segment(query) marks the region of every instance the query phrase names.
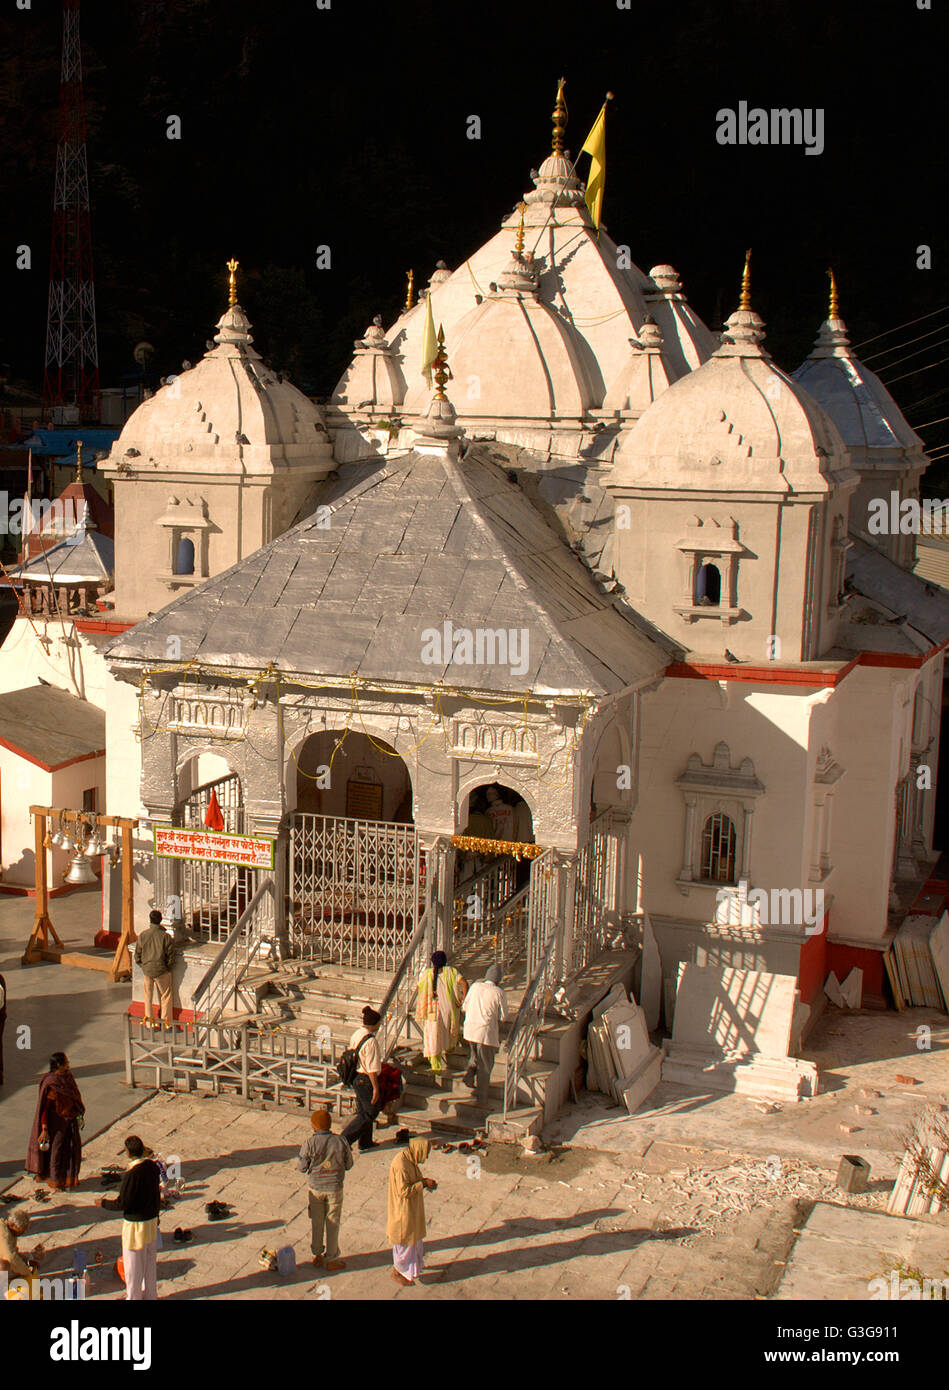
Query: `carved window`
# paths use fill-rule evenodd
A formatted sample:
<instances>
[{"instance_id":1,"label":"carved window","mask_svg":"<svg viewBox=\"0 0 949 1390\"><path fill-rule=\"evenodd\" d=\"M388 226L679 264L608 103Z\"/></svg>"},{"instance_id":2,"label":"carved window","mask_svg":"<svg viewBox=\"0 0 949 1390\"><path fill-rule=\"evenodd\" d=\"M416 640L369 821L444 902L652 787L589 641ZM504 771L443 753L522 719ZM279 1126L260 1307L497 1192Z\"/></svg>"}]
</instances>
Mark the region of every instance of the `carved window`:
<instances>
[{"instance_id":1,"label":"carved window","mask_svg":"<svg viewBox=\"0 0 949 1390\"><path fill-rule=\"evenodd\" d=\"M680 602L673 604L674 610L687 622L692 623L703 618L717 619L726 626L738 621L744 611L738 606L739 560L748 553L738 538L738 524L732 517L722 522L696 518L695 523L687 528L687 535L676 544L685 561L682 571L685 583Z\"/></svg>"},{"instance_id":2,"label":"carved window","mask_svg":"<svg viewBox=\"0 0 949 1390\"><path fill-rule=\"evenodd\" d=\"M696 605L715 606L720 605L722 584L721 577L721 572L715 564L707 562L701 565L696 575L695 594L695 601Z\"/></svg>"},{"instance_id":3,"label":"carved window","mask_svg":"<svg viewBox=\"0 0 949 1390\"><path fill-rule=\"evenodd\" d=\"M703 831L701 858L701 876L704 881L729 884L735 883L735 864L737 840L735 826L730 817L722 813L716 813L706 820Z\"/></svg>"},{"instance_id":4,"label":"carved window","mask_svg":"<svg viewBox=\"0 0 949 1390\"><path fill-rule=\"evenodd\" d=\"M178 542L175 557L174 574L179 575L193 575L195 570L195 544L190 538L182 537Z\"/></svg>"},{"instance_id":5,"label":"carved window","mask_svg":"<svg viewBox=\"0 0 949 1390\"><path fill-rule=\"evenodd\" d=\"M689 757L686 770L675 782L683 794L685 807L682 866L676 880L682 893L687 895L693 886L731 884L751 878L752 832L755 804L766 789L756 775L752 761L746 758L734 767L728 745L721 741L715 748L710 763L704 763L697 752Z\"/></svg>"}]
</instances>

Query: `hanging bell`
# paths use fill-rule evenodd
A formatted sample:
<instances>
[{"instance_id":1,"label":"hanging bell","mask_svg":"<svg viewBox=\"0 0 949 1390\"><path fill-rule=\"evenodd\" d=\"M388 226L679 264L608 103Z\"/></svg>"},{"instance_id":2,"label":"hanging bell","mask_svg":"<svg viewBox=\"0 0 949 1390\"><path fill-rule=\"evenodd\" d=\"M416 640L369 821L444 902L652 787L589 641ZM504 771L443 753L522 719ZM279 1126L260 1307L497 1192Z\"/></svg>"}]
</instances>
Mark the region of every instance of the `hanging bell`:
<instances>
[{"instance_id":1,"label":"hanging bell","mask_svg":"<svg viewBox=\"0 0 949 1390\"><path fill-rule=\"evenodd\" d=\"M82 851L78 850L71 860L67 870L63 875L65 883L73 885L86 885L96 883L97 879L90 860Z\"/></svg>"},{"instance_id":2,"label":"hanging bell","mask_svg":"<svg viewBox=\"0 0 949 1390\"><path fill-rule=\"evenodd\" d=\"M108 852L109 847L98 826L94 826L89 839L84 848L84 853L91 858L96 858L102 856Z\"/></svg>"}]
</instances>

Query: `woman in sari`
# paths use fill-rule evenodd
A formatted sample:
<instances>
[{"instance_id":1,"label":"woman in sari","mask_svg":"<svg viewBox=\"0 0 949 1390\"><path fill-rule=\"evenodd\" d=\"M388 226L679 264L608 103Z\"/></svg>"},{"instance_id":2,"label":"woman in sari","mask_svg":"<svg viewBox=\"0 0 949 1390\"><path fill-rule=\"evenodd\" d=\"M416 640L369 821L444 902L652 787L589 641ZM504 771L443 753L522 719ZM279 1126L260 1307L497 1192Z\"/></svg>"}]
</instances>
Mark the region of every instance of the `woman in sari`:
<instances>
[{"instance_id":1,"label":"woman in sari","mask_svg":"<svg viewBox=\"0 0 949 1390\"><path fill-rule=\"evenodd\" d=\"M84 1121L84 1103L64 1053L56 1052L49 1058L49 1071L40 1082L38 1104L29 1143L26 1170L45 1181L50 1189L57 1191L77 1187L81 1160L81 1131Z\"/></svg>"},{"instance_id":2,"label":"woman in sari","mask_svg":"<svg viewBox=\"0 0 949 1390\"><path fill-rule=\"evenodd\" d=\"M437 1188L434 1180L423 1178L419 1167L429 1156L430 1144L428 1140L414 1138L409 1141L407 1148L395 1156L390 1167L388 1193L386 1238L393 1248L393 1279L402 1286L410 1285L420 1276L423 1266L423 1240L426 1230L423 1192Z\"/></svg>"},{"instance_id":3,"label":"woman in sari","mask_svg":"<svg viewBox=\"0 0 949 1390\"><path fill-rule=\"evenodd\" d=\"M415 1017L423 1031L423 1052L429 1062L432 1072L438 1074L445 1070L445 1052L456 1045L461 1033L461 1006L467 991L467 983L457 970L447 964L445 952L437 951L431 956L431 966L424 971L419 980Z\"/></svg>"}]
</instances>

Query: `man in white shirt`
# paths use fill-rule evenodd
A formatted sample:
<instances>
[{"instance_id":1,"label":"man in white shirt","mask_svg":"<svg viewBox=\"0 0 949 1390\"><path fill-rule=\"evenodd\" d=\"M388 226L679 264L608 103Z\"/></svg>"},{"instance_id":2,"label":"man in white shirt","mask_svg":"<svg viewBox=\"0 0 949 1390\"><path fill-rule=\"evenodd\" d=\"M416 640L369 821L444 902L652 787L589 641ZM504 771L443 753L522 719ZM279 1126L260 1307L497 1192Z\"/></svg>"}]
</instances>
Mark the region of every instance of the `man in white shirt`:
<instances>
[{"instance_id":1,"label":"man in white shirt","mask_svg":"<svg viewBox=\"0 0 949 1390\"><path fill-rule=\"evenodd\" d=\"M463 1036L469 1045L469 1063L464 1079L465 1083L475 1091L478 1105L488 1105L491 1072L500 1043L500 1022L507 1019L506 996L500 985L501 969L500 965L492 965L487 971L484 979L476 982L471 986L463 1002L464 1023Z\"/></svg>"},{"instance_id":2,"label":"man in white shirt","mask_svg":"<svg viewBox=\"0 0 949 1390\"><path fill-rule=\"evenodd\" d=\"M351 1036L348 1045L350 1049L358 1049L356 1075L353 1084L357 1109L356 1114L343 1131L342 1137L350 1144L357 1142L361 1153L377 1146L373 1138L373 1125L381 1107L379 1085L381 1066L379 1047L375 1035L381 1021L381 1015L368 1005L362 1011L363 1026L355 1030Z\"/></svg>"}]
</instances>

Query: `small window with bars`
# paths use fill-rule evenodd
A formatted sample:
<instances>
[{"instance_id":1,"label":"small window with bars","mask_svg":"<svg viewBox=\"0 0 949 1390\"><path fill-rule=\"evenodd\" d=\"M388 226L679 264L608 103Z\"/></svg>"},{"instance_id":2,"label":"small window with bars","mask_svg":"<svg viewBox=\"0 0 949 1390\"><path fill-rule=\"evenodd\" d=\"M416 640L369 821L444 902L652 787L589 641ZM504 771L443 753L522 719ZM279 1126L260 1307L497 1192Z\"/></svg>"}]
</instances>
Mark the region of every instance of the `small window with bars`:
<instances>
[{"instance_id":1,"label":"small window with bars","mask_svg":"<svg viewBox=\"0 0 949 1390\"><path fill-rule=\"evenodd\" d=\"M735 882L736 834L735 827L730 817L722 813L716 813L706 820L702 836L701 877L707 881L730 884Z\"/></svg>"}]
</instances>

